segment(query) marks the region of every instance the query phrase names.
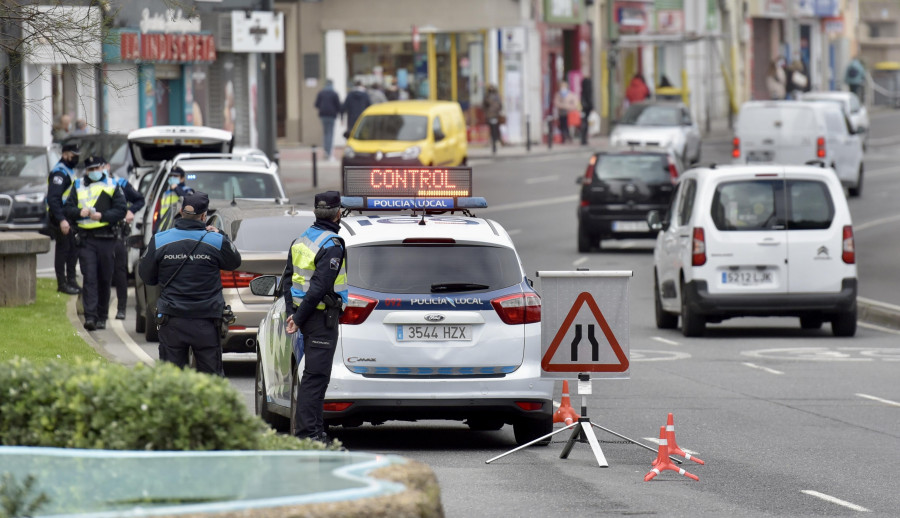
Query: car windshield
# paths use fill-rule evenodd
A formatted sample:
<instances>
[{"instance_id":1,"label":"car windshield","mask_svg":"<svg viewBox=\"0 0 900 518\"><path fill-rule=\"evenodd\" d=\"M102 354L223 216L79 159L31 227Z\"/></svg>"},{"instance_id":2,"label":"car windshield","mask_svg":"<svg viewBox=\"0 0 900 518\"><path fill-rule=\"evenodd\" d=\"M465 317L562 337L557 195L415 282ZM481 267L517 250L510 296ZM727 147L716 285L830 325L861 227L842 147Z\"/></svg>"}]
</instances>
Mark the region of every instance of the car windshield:
<instances>
[{"instance_id":1,"label":"car windshield","mask_svg":"<svg viewBox=\"0 0 900 518\"><path fill-rule=\"evenodd\" d=\"M834 207L826 185L822 182L807 180L753 180L722 183L717 187L712 201L712 218L718 230L731 231L789 230L809 230L829 228L834 216ZM785 200L785 187L788 195Z\"/></svg>"},{"instance_id":2,"label":"car windshield","mask_svg":"<svg viewBox=\"0 0 900 518\"><path fill-rule=\"evenodd\" d=\"M638 181L650 184L671 183L671 178L667 156L662 154L624 154L620 155L600 155L595 168L595 178L605 181L614 180Z\"/></svg>"},{"instance_id":3,"label":"car windshield","mask_svg":"<svg viewBox=\"0 0 900 518\"><path fill-rule=\"evenodd\" d=\"M232 234L233 242L238 249L243 252L285 252L291 245L292 240L303 233L316 219L310 214L309 216L276 216L252 218L234 221L232 225Z\"/></svg>"},{"instance_id":4,"label":"car windshield","mask_svg":"<svg viewBox=\"0 0 900 518\"><path fill-rule=\"evenodd\" d=\"M47 151L43 149L14 149L2 148L2 152L0 152L0 176L5 177L44 178L49 174L49 168L47 155Z\"/></svg>"},{"instance_id":5,"label":"car windshield","mask_svg":"<svg viewBox=\"0 0 900 518\"><path fill-rule=\"evenodd\" d=\"M643 126L677 126L681 125L681 109L677 106L666 106L637 104L629 106L621 122L621 124Z\"/></svg>"},{"instance_id":6,"label":"car windshield","mask_svg":"<svg viewBox=\"0 0 900 518\"><path fill-rule=\"evenodd\" d=\"M353 135L354 140L383 140L406 141L417 141L425 139L427 135L428 120L427 116L403 115L392 114L394 115L365 115L359 123Z\"/></svg>"},{"instance_id":7,"label":"car windshield","mask_svg":"<svg viewBox=\"0 0 900 518\"><path fill-rule=\"evenodd\" d=\"M807 134L811 128L816 128L816 122L812 106L760 106L744 110L739 114L738 133L747 135L752 134L762 134L768 137L775 135Z\"/></svg>"},{"instance_id":8,"label":"car windshield","mask_svg":"<svg viewBox=\"0 0 900 518\"><path fill-rule=\"evenodd\" d=\"M194 190L206 193L212 199L255 198L281 198L283 195L274 176L267 173L208 171L191 171L186 174L185 184Z\"/></svg>"},{"instance_id":9,"label":"car windshield","mask_svg":"<svg viewBox=\"0 0 900 518\"><path fill-rule=\"evenodd\" d=\"M348 280L353 286L385 293L424 294L457 291L490 291L512 286L522 282L523 276L517 257L513 249L498 246L468 245L443 246L439 245L375 245L350 247L347 252Z\"/></svg>"}]
</instances>

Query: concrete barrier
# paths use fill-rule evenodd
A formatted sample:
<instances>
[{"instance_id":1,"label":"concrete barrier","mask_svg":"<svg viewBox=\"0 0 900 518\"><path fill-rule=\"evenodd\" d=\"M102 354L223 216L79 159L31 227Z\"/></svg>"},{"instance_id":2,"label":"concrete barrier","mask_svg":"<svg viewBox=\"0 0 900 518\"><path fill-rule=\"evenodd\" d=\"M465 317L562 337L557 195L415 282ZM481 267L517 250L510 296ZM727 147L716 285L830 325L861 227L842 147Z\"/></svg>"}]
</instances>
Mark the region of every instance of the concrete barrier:
<instances>
[{"instance_id":1,"label":"concrete barrier","mask_svg":"<svg viewBox=\"0 0 900 518\"><path fill-rule=\"evenodd\" d=\"M0 307L7 307L33 304L36 299L36 277L37 254L45 253L50 250L50 238L35 232L0 232L0 284L3 288L0 292Z\"/></svg>"}]
</instances>

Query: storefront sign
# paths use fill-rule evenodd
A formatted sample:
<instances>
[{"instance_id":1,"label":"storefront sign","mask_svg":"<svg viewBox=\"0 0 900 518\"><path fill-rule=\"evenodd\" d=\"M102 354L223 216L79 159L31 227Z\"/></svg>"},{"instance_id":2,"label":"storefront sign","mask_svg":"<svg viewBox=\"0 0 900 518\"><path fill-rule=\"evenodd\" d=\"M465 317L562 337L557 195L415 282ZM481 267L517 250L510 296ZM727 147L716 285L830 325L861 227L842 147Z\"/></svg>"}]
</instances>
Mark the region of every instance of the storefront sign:
<instances>
[{"instance_id":1,"label":"storefront sign","mask_svg":"<svg viewBox=\"0 0 900 518\"><path fill-rule=\"evenodd\" d=\"M544 20L549 23L556 23L579 24L584 22L585 14L585 4L584 0L544 0Z\"/></svg>"},{"instance_id":2,"label":"storefront sign","mask_svg":"<svg viewBox=\"0 0 900 518\"><path fill-rule=\"evenodd\" d=\"M665 10L661 11L657 11L657 32L661 34L682 34L684 30L684 16L682 10Z\"/></svg>"},{"instance_id":3,"label":"storefront sign","mask_svg":"<svg viewBox=\"0 0 900 518\"><path fill-rule=\"evenodd\" d=\"M830 36L835 36L843 34L844 30L844 21L843 17L834 17L830 18L823 18L823 28L825 33Z\"/></svg>"},{"instance_id":4,"label":"storefront sign","mask_svg":"<svg viewBox=\"0 0 900 518\"><path fill-rule=\"evenodd\" d=\"M134 30L120 29L111 32L110 37L112 44L104 44L104 61L109 62L153 62L176 63L208 63L216 61L216 51L214 38L211 34L139 33Z\"/></svg>"},{"instance_id":5,"label":"storefront sign","mask_svg":"<svg viewBox=\"0 0 900 518\"><path fill-rule=\"evenodd\" d=\"M199 17L191 18L185 18L181 9L167 9L165 15L158 13L151 15L148 8L144 8L139 26L142 33L154 32L177 33L183 33L200 32L201 28L201 22Z\"/></svg>"},{"instance_id":6,"label":"storefront sign","mask_svg":"<svg viewBox=\"0 0 900 518\"><path fill-rule=\"evenodd\" d=\"M524 28L518 27L514 27L510 28L503 28L501 31L501 48L504 53L524 53L526 49L526 33Z\"/></svg>"},{"instance_id":7,"label":"storefront sign","mask_svg":"<svg viewBox=\"0 0 900 518\"><path fill-rule=\"evenodd\" d=\"M750 18L776 18L780 19L786 17L788 13L788 7L787 0L747 0L747 13Z\"/></svg>"},{"instance_id":8,"label":"storefront sign","mask_svg":"<svg viewBox=\"0 0 900 518\"><path fill-rule=\"evenodd\" d=\"M232 52L239 53L279 53L284 52L284 20L283 13L267 11L231 11L232 29Z\"/></svg>"},{"instance_id":9,"label":"storefront sign","mask_svg":"<svg viewBox=\"0 0 900 518\"><path fill-rule=\"evenodd\" d=\"M639 2L617 2L614 4L615 14L615 18L620 32L632 34L642 32L647 28L649 16L648 17L647 5Z\"/></svg>"},{"instance_id":10,"label":"storefront sign","mask_svg":"<svg viewBox=\"0 0 900 518\"><path fill-rule=\"evenodd\" d=\"M833 18L838 17L840 13L839 9L840 7L838 0L814 0L814 13L816 17Z\"/></svg>"}]
</instances>

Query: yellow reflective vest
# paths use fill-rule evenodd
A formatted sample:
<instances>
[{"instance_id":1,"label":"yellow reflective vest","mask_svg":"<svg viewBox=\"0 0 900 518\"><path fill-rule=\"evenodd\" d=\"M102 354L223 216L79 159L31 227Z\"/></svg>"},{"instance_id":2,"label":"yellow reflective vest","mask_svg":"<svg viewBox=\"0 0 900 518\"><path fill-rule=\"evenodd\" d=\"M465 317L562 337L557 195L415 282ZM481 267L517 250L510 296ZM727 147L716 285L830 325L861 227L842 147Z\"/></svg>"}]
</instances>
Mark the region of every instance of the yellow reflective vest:
<instances>
[{"instance_id":1,"label":"yellow reflective vest","mask_svg":"<svg viewBox=\"0 0 900 518\"><path fill-rule=\"evenodd\" d=\"M336 246L330 239L339 236L331 231L311 227L291 245L291 256L293 269L291 291L292 298L294 305L299 306L309 289L309 282L315 270L315 259L322 246ZM346 260L344 259L341 265L334 283L333 289L342 299L345 306L348 299L348 291L346 267ZM321 310L325 309L325 304L321 302L315 308Z\"/></svg>"},{"instance_id":2,"label":"yellow reflective vest","mask_svg":"<svg viewBox=\"0 0 900 518\"><path fill-rule=\"evenodd\" d=\"M91 184L86 186L82 179L77 179L73 186L76 192L79 209L90 208L94 207L101 195L105 192L112 199L115 193L117 186L105 175L103 180L89 183ZM88 217L77 219L77 226L83 229L90 230L109 226L109 222L95 221Z\"/></svg>"}]
</instances>

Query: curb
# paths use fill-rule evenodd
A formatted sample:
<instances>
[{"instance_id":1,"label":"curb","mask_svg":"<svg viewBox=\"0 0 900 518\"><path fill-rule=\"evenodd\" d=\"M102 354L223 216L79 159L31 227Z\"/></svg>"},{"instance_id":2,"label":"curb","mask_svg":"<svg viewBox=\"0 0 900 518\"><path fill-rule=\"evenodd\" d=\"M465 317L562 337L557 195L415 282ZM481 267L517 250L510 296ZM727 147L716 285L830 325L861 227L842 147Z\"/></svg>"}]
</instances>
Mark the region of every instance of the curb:
<instances>
[{"instance_id":1,"label":"curb","mask_svg":"<svg viewBox=\"0 0 900 518\"><path fill-rule=\"evenodd\" d=\"M70 296L69 300L66 305L66 315L76 333L80 337L98 354L110 362L121 363L116 357L110 353L98 342L94 338L88 331L83 328L83 323L79 317L79 307L80 295L76 296Z\"/></svg>"},{"instance_id":2,"label":"curb","mask_svg":"<svg viewBox=\"0 0 900 518\"><path fill-rule=\"evenodd\" d=\"M890 304L861 297L857 297L858 320L871 324L894 330L900 330L900 306Z\"/></svg>"}]
</instances>

